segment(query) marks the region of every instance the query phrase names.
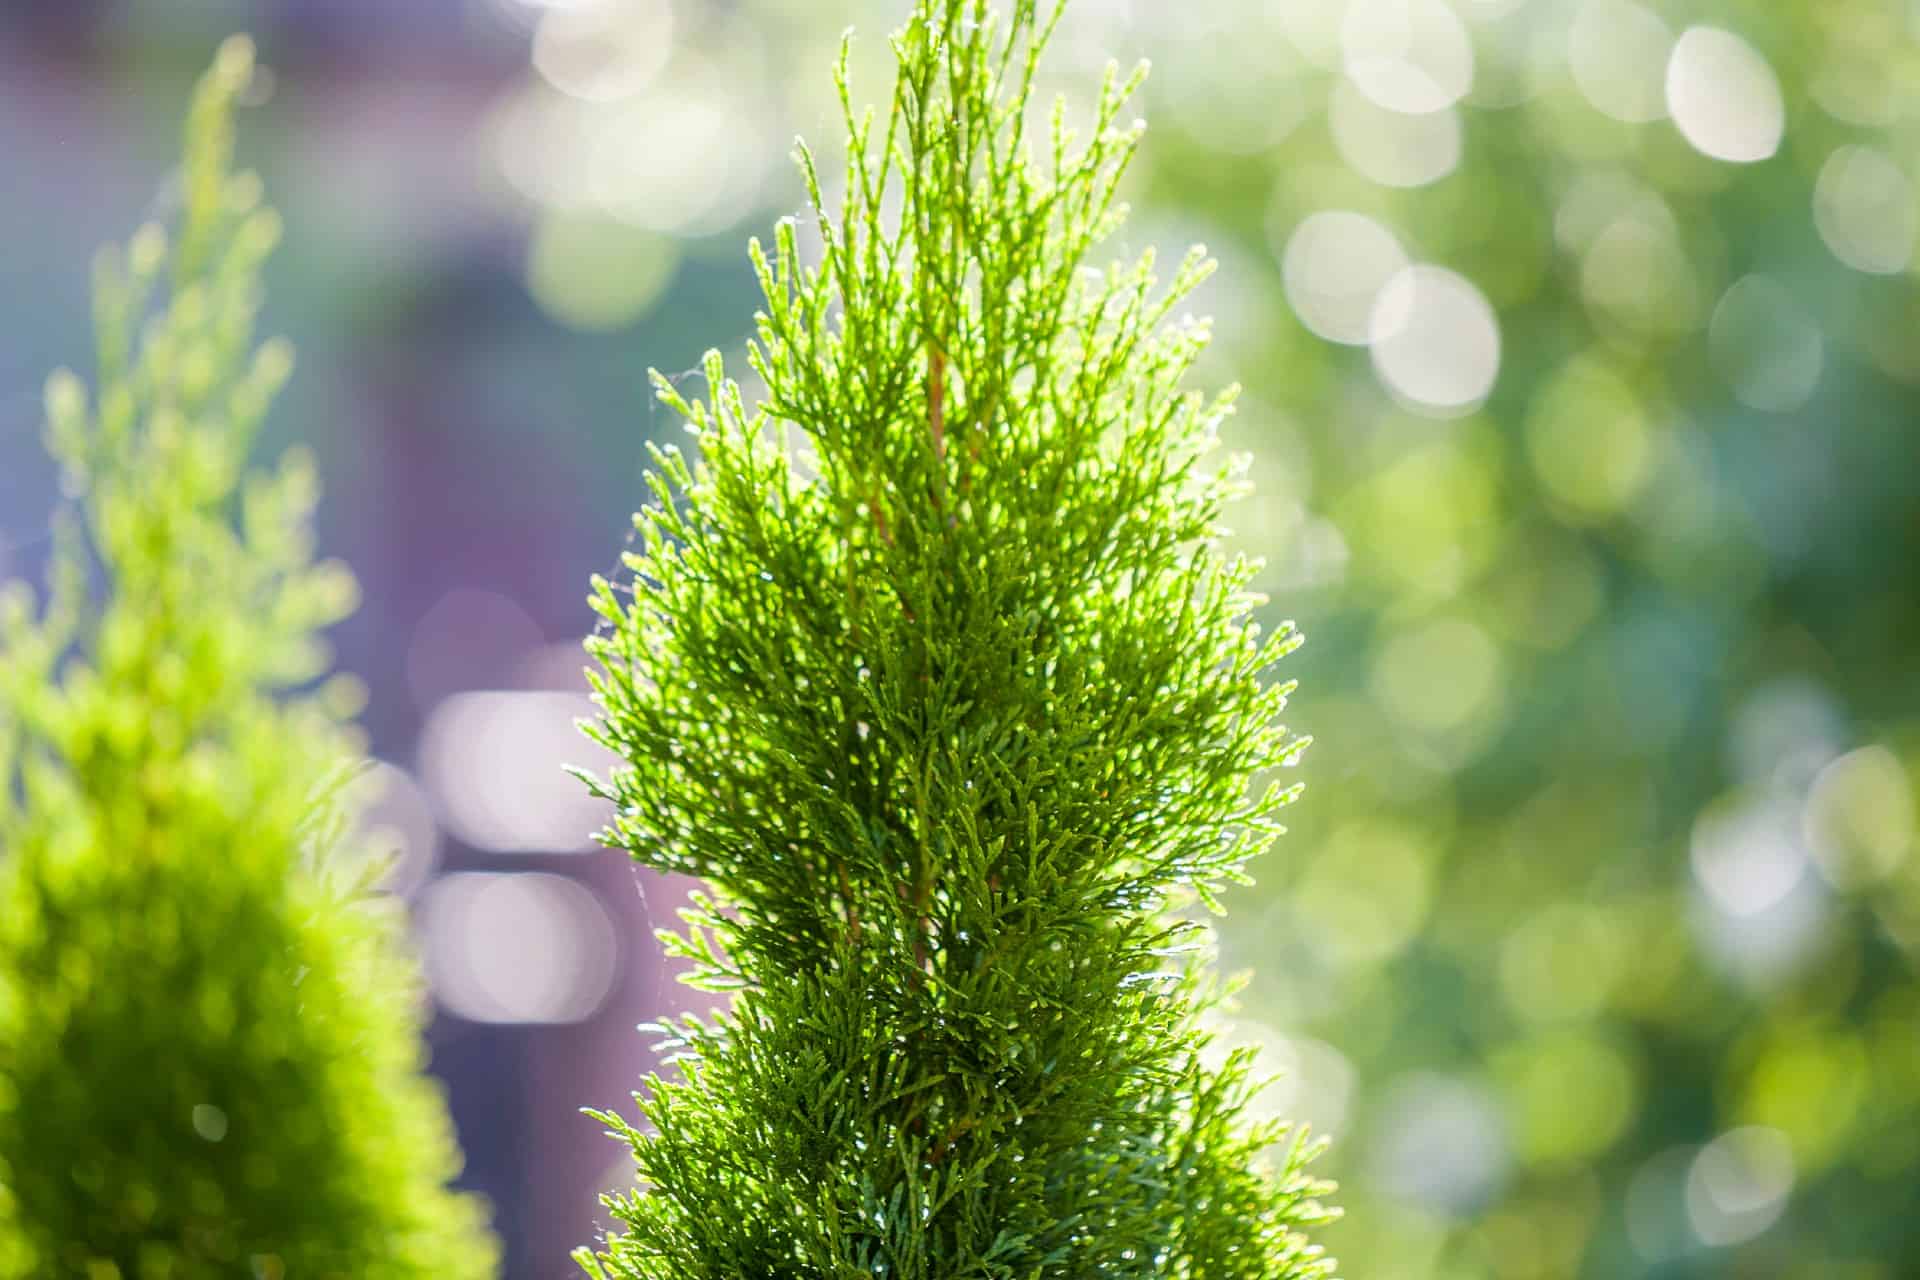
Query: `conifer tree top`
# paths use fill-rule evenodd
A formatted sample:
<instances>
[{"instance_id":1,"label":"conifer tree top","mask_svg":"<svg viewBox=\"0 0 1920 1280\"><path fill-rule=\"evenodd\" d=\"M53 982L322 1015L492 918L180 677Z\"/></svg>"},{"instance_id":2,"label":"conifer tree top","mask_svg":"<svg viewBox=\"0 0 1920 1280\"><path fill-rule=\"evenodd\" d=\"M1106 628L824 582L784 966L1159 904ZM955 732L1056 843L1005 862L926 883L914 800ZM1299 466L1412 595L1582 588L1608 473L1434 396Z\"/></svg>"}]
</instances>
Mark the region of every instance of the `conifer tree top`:
<instances>
[{"instance_id":1,"label":"conifer tree top","mask_svg":"<svg viewBox=\"0 0 1920 1280\"><path fill-rule=\"evenodd\" d=\"M810 263L794 221L751 254L766 298L749 359L766 392L752 405L711 355L705 401L656 383L698 439L698 461L662 447L631 555L632 591L596 581L598 739L626 762L593 786L618 807L605 838L647 864L707 881L668 948L691 963L694 983L737 992L730 1015L675 1024L679 1078L649 1080L641 1125L600 1115L634 1150L642 1189L607 1201L625 1230L579 1261L599 1276L1326 1277L1331 1265L1299 1232L1323 1218L1303 1136L1246 1120L1250 1061L1208 1066L1197 1015L1215 999L1195 959L1203 929L1170 913L1241 881L1293 793L1271 780L1304 746L1278 720L1289 689L1267 673L1299 640L1251 622L1250 566L1219 553L1217 524L1236 472L1207 460L1232 398L1183 388L1207 329L1176 310L1210 267L1196 250L1160 285L1153 260L1099 266L1095 251L1124 215L1117 193L1141 130L1122 116L1142 74L1109 73L1082 130L1034 104L1038 59L1060 12L1022 0L1001 16L981 0L922 0L894 42L899 74L886 112L861 112L838 64L849 146L844 195L832 209L811 151L799 151L823 251Z\"/></svg>"}]
</instances>

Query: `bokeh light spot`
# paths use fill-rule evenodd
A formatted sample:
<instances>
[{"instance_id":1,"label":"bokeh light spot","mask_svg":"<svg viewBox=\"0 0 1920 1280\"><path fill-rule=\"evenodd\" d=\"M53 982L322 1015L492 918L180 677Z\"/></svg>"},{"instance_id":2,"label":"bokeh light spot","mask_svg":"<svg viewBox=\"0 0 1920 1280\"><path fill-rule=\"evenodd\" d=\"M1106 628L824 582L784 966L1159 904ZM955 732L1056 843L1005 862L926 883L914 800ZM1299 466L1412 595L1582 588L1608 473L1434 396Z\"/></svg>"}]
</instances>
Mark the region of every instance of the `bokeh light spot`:
<instances>
[{"instance_id":1,"label":"bokeh light spot","mask_svg":"<svg viewBox=\"0 0 1920 1280\"><path fill-rule=\"evenodd\" d=\"M1430 903L1429 849L1414 830L1396 823L1372 820L1343 824L1326 843L1294 892L1294 905L1299 918L1315 922L1315 932L1344 966L1375 965L1405 947L1425 920Z\"/></svg>"},{"instance_id":2,"label":"bokeh light spot","mask_svg":"<svg viewBox=\"0 0 1920 1280\"><path fill-rule=\"evenodd\" d=\"M1403 1201L1439 1212L1458 1215L1472 1212L1494 1194L1506 1173L1509 1161L1505 1126L1497 1101L1483 1085L1465 1080L1424 1073L1401 1079L1389 1088L1375 1120L1375 1138L1370 1155L1372 1180Z\"/></svg>"},{"instance_id":3,"label":"bokeh light spot","mask_svg":"<svg viewBox=\"0 0 1920 1280\"><path fill-rule=\"evenodd\" d=\"M563 853L593 848L591 834L607 820L606 806L563 770L568 763L601 763L606 754L582 737L575 722L594 713L593 703L584 696L553 692L489 691L458 694L438 704L424 725L419 746L420 770L445 827L474 849L502 853Z\"/></svg>"},{"instance_id":4,"label":"bokeh light spot","mask_svg":"<svg viewBox=\"0 0 1920 1280\"><path fill-rule=\"evenodd\" d=\"M1468 422L1439 439L1410 450L1351 492L1337 516L1342 527L1351 531L1368 562L1368 574L1378 574L1413 596L1440 601L1456 598L1468 579L1498 551L1500 443ZM1424 422L1408 424L1424 434Z\"/></svg>"},{"instance_id":5,"label":"bokeh light spot","mask_svg":"<svg viewBox=\"0 0 1920 1280\"><path fill-rule=\"evenodd\" d=\"M1860 889L1886 879L1906 861L1915 840L1916 824L1915 799L1910 777L1898 757L1884 746L1871 746L1844 755L1819 773L1808 796L1803 821L1805 837L1821 875L1834 887L1844 890Z\"/></svg>"},{"instance_id":6,"label":"bokeh light spot","mask_svg":"<svg viewBox=\"0 0 1920 1280\"><path fill-rule=\"evenodd\" d=\"M590 183L598 208L624 222L661 233L690 234L719 231L752 207L769 157L757 149L742 146L739 138L759 132L759 125L721 69L691 58L677 60L670 74L643 96L601 109L594 122Z\"/></svg>"},{"instance_id":7,"label":"bokeh light spot","mask_svg":"<svg viewBox=\"0 0 1920 1280\"><path fill-rule=\"evenodd\" d=\"M1272 7L1281 29L1289 41L1302 57L1326 70L1337 71L1343 66L1342 32L1350 0L1272 0Z\"/></svg>"},{"instance_id":8,"label":"bokeh light spot","mask_svg":"<svg viewBox=\"0 0 1920 1280\"><path fill-rule=\"evenodd\" d=\"M1308 82L1295 77L1300 68L1270 41L1223 38L1206 43L1207 55L1174 59L1158 78L1171 120L1203 147L1230 155L1256 155L1281 143L1309 112Z\"/></svg>"},{"instance_id":9,"label":"bokeh light spot","mask_svg":"<svg viewBox=\"0 0 1920 1280\"><path fill-rule=\"evenodd\" d=\"M1822 166L1814 192L1814 220L1824 242L1837 258L1851 268L1870 274L1898 274L1912 262L1916 235L1920 235L1920 209L1916 205L1914 185L1906 173L1880 149L1862 144L1839 147Z\"/></svg>"},{"instance_id":10,"label":"bokeh light spot","mask_svg":"<svg viewBox=\"0 0 1920 1280\"><path fill-rule=\"evenodd\" d=\"M1872 1097L1872 1069L1862 1037L1844 1028L1784 1020L1767 1036L1739 1094L1738 1115L1746 1124L1779 1133L1789 1146L1797 1164L1810 1172L1824 1167L1843 1154L1852 1139L1852 1126Z\"/></svg>"},{"instance_id":11,"label":"bokeh light spot","mask_svg":"<svg viewBox=\"0 0 1920 1280\"><path fill-rule=\"evenodd\" d=\"M1455 416L1475 409L1491 392L1500 368L1501 338L1497 316L1480 291L1463 276L1436 266L1414 265L1400 271L1380 290L1368 322L1374 367L1384 386L1412 408L1438 416Z\"/></svg>"},{"instance_id":12,"label":"bokeh light spot","mask_svg":"<svg viewBox=\"0 0 1920 1280\"><path fill-rule=\"evenodd\" d=\"M1378 701L1392 716L1413 730L1437 735L1461 728L1486 713L1498 698L1503 663L1499 648L1478 625L1461 619L1443 619L1393 636L1377 652L1371 685Z\"/></svg>"},{"instance_id":13,"label":"bokeh light spot","mask_svg":"<svg viewBox=\"0 0 1920 1280\"><path fill-rule=\"evenodd\" d=\"M436 999L448 1011L469 1021L516 1024L556 1024L582 1021L596 1012L612 988L616 973L617 941L613 924L601 902L585 886L565 877L542 873L460 873L437 880L425 894L422 923L426 964Z\"/></svg>"},{"instance_id":14,"label":"bokeh light spot","mask_svg":"<svg viewBox=\"0 0 1920 1280\"><path fill-rule=\"evenodd\" d=\"M1867 128L1883 128L1894 123L1907 104L1910 80L1906 58L1888 58L1889 50L1908 47L1912 36L1901 30L1894 6L1883 8L1832 6L1823 17L1831 38L1809 84L1811 96L1834 119Z\"/></svg>"},{"instance_id":15,"label":"bokeh light spot","mask_svg":"<svg viewBox=\"0 0 1920 1280\"><path fill-rule=\"evenodd\" d=\"M1509 1004L1524 1017L1539 1022L1590 1017L1602 1009L1626 966L1627 932L1620 922L1599 909L1575 902L1553 903L1517 926L1500 949L1501 988Z\"/></svg>"},{"instance_id":16,"label":"bokeh light spot","mask_svg":"<svg viewBox=\"0 0 1920 1280\"><path fill-rule=\"evenodd\" d=\"M1692 1164L1686 1184L1686 1201L1689 1218L1701 1242L1713 1246L1731 1246L1754 1238L1778 1221L1796 1179L1791 1144L1778 1130L1750 1127L1729 1131L1700 1151Z\"/></svg>"},{"instance_id":17,"label":"bokeh light spot","mask_svg":"<svg viewBox=\"0 0 1920 1280\"><path fill-rule=\"evenodd\" d=\"M553 8L541 18L532 48L532 64L555 88L574 97L593 102L614 101L642 90L666 64L672 49L673 13L666 0L598 0L594 3Z\"/></svg>"},{"instance_id":18,"label":"bokeh light spot","mask_svg":"<svg viewBox=\"0 0 1920 1280\"><path fill-rule=\"evenodd\" d=\"M191 1124L197 1135L207 1142L216 1143L223 1141L229 1130L229 1117L223 1109L212 1104L202 1103L194 1106L191 1111Z\"/></svg>"},{"instance_id":19,"label":"bokeh light spot","mask_svg":"<svg viewBox=\"0 0 1920 1280\"><path fill-rule=\"evenodd\" d=\"M1301 322L1315 334L1335 343L1364 346L1369 340L1369 322L1376 301L1384 285L1407 265L1408 258L1394 234L1378 222L1357 212L1323 211L1304 218L1289 237L1282 255L1283 281L1287 296Z\"/></svg>"},{"instance_id":20,"label":"bokeh light spot","mask_svg":"<svg viewBox=\"0 0 1920 1280\"><path fill-rule=\"evenodd\" d=\"M654 307L674 277L680 252L673 240L601 215L552 211L543 215L532 236L527 269L529 290L542 309L565 325L585 331L611 331L633 323Z\"/></svg>"},{"instance_id":21,"label":"bokeh light spot","mask_svg":"<svg viewBox=\"0 0 1920 1280\"><path fill-rule=\"evenodd\" d=\"M1382 107L1359 91L1350 80L1340 80L1334 87L1329 105L1329 124L1336 147L1346 163L1361 175L1386 187L1404 188L1424 186L1451 174L1461 161L1462 131L1458 110L1450 107L1422 114L1410 114Z\"/></svg>"},{"instance_id":22,"label":"bokeh light spot","mask_svg":"<svg viewBox=\"0 0 1920 1280\"><path fill-rule=\"evenodd\" d=\"M1510 1112L1517 1151L1528 1164L1555 1167L1578 1165L1600 1154L1621 1136L1638 1105L1638 1084L1634 1070L1616 1047L1597 1036L1580 1031L1547 1036L1503 1051L1494 1059Z\"/></svg>"},{"instance_id":23,"label":"bokeh light spot","mask_svg":"<svg viewBox=\"0 0 1920 1280\"><path fill-rule=\"evenodd\" d=\"M1717 160L1750 164L1770 158L1779 148L1785 129L1785 107L1779 81L1765 58L1741 37L1719 28L1696 26L1685 31L1674 45L1666 76L1667 107L1683 137L1700 152Z\"/></svg>"},{"instance_id":24,"label":"bokeh light spot","mask_svg":"<svg viewBox=\"0 0 1920 1280\"><path fill-rule=\"evenodd\" d=\"M1736 797L1710 808L1696 820L1691 839L1691 861L1695 878L1717 908L1736 917L1753 917L1779 904L1801 882L1809 860L1782 802L1768 798Z\"/></svg>"},{"instance_id":25,"label":"bokeh light spot","mask_svg":"<svg viewBox=\"0 0 1920 1280\"><path fill-rule=\"evenodd\" d=\"M1346 71L1360 91L1384 108L1407 113L1426 113L1444 109L1467 95L1473 86L1474 48L1463 22L1443 0L1354 0L1347 10L1340 33Z\"/></svg>"},{"instance_id":26,"label":"bokeh light spot","mask_svg":"<svg viewBox=\"0 0 1920 1280\"><path fill-rule=\"evenodd\" d=\"M543 83L532 83L507 96L494 110L484 127L490 148L506 181L528 200L550 208L583 209L593 205L592 166L595 121L598 109L593 105L557 92Z\"/></svg>"},{"instance_id":27,"label":"bokeh light spot","mask_svg":"<svg viewBox=\"0 0 1920 1280\"><path fill-rule=\"evenodd\" d=\"M1655 13L1629 0L1586 0L1570 26L1567 58L1575 85L1593 106L1606 115L1627 123L1645 123L1663 118L1667 113L1664 71L1675 38L1670 28Z\"/></svg>"},{"instance_id":28,"label":"bokeh light spot","mask_svg":"<svg viewBox=\"0 0 1920 1280\"><path fill-rule=\"evenodd\" d=\"M1574 523L1597 522L1618 513L1638 494L1646 478L1652 447L1645 412L1630 385L1598 356L1578 358L1553 377L1537 397L1527 416L1526 434L1529 457L1545 489Z\"/></svg>"},{"instance_id":29,"label":"bokeh light spot","mask_svg":"<svg viewBox=\"0 0 1920 1280\"><path fill-rule=\"evenodd\" d=\"M1679 238L1678 228L1663 201L1651 198L1637 202L1603 227L1588 246L1582 262L1581 295L1598 318L1636 334L1669 337L1692 330L1699 323L1700 301L1692 264Z\"/></svg>"}]
</instances>

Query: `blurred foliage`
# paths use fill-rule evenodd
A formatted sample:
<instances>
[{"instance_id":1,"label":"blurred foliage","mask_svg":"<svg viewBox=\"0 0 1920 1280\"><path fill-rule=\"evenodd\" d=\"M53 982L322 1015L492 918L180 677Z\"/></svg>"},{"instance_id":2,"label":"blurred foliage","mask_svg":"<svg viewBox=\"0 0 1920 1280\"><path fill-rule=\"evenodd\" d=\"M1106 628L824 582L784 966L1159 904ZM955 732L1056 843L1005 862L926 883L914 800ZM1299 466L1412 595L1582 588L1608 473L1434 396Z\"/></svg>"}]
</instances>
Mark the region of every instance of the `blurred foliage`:
<instances>
[{"instance_id":1,"label":"blurred foliage","mask_svg":"<svg viewBox=\"0 0 1920 1280\"><path fill-rule=\"evenodd\" d=\"M268 476L247 471L247 448L292 362L284 342L254 343L259 269L279 234L255 176L229 172L233 104L252 76L252 47L239 39L226 45L196 94L188 122L177 242L152 225L97 262L98 394L64 371L47 384L48 439L79 511L60 531L44 606L11 583L0 614L0 1276L97 1280L478 1277L491 1273L494 1248L480 1203L445 1188L460 1164L441 1096L424 1074L418 993L400 914L369 887L379 868L346 835L360 745L346 723L359 693L328 670L318 632L351 609L356 589L341 565L312 562L313 468L294 455Z\"/></svg>"},{"instance_id":2,"label":"blurred foliage","mask_svg":"<svg viewBox=\"0 0 1920 1280\"><path fill-rule=\"evenodd\" d=\"M1200 305L1218 317L1217 369L1248 385L1230 442L1253 451L1258 498L1238 513L1242 545L1269 559L1261 585L1312 634L1303 718L1320 740L1296 837L1261 868L1263 903L1227 923L1227 958L1256 972L1241 1031L1295 1069L1282 1099L1326 1123L1352 1217L1332 1238L1350 1274L1458 1279L1724 1275L1892 1280L1920 1269L1911 1173L1920 1157L1920 860L1913 849L1920 750L1920 289L1913 271L1920 136L1920 14L1897 0L1213 0L1079 0L1063 32L1071 75L1112 56L1153 58L1133 243L1202 239L1225 263ZM493 124L504 171L543 211L533 287L558 315L607 325L645 314L662 285L634 256L679 260L747 217L799 203L771 178L793 132L813 133L829 107L799 73L852 22L861 59L880 55L892 7L877 0L702 5L616 0L549 10L534 41L535 69Z\"/></svg>"}]
</instances>

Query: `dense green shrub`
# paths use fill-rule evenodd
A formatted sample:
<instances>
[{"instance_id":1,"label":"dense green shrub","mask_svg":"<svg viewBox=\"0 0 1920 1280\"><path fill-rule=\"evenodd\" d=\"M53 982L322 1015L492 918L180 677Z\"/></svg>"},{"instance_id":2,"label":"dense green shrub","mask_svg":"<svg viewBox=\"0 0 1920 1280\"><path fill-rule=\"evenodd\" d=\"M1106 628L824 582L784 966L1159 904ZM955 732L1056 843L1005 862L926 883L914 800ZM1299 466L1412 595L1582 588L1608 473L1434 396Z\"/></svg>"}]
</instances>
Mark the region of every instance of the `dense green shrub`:
<instances>
[{"instance_id":1,"label":"dense green shrub","mask_svg":"<svg viewBox=\"0 0 1920 1280\"><path fill-rule=\"evenodd\" d=\"M49 440L80 510L60 534L43 607L18 583L0 600L0 1277L151 1280L246 1276L299 1280L458 1280L490 1274L495 1250L478 1202L445 1189L459 1159L442 1100L422 1072L418 989L399 911L370 888L376 862L354 848L341 791L360 749L345 720L355 692L327 674L318 632L350 609L355 586L339 565L312 563L313 467L295 455L269 476L247 472L248 445L291 361L284 343L254 344L259 269L279 231L252 175L230 173L232 103L251 75L251 47L232 41L200 86L187 125L182 222L174 245L154 226L100 259L97 275L98 394L64 371L48 385Z\"/></svg>"},{"instance_id":2,"label":"dense green shrub","mask_svg":"<svg viewBox=\"0 0 1920 1280\"><path fill-rule=\"evenodd\" d=\"M597 581L597 739L626 761L594 787L620 807L605 839L650 866L707 881L670 946L698 985L735 993L729 1014L677 1023L681 1079L650 1078L639 1125L601 1114L638 1161L639 1189L607 1200L625 1230L578 1260L597 1277L1323 1277L1332 1266L1300 1231L1324 1219L1304 1137L1245 1115L1255 1067L1245 1053L1214 1058L1199 1018L1216 999L1195 958L1203 926L1175 913L1241 881L1293 792L1272 782L1304 745L1277 721L1289 691L1266 673L1298 640L1251 624L1250 564L1222 557L1215 537L1236 473L1205 461L1231 401L1181 389L1208 333L1172 313L1209 268L1196 251L1160 290L1151 261L1093 270L1091 254L1122 218L1115 193L1140 134L1121 114L1138 78L1109 75L1083 143L1031 101L1037 59L1055 20L1021 0L1003 26L980 0L924 0L895 41L899 78L886 115L857 114L840 65L850 153L843 208L830 214L812 157L800 156L825 249L813 266L791 221L755 261L767 299L751 361L766 390L755 407L710 356L706 403L659 388L699 438L699 463L659 450L651 504L636 519L632 599Z\"/></svg>"}]
</instances>

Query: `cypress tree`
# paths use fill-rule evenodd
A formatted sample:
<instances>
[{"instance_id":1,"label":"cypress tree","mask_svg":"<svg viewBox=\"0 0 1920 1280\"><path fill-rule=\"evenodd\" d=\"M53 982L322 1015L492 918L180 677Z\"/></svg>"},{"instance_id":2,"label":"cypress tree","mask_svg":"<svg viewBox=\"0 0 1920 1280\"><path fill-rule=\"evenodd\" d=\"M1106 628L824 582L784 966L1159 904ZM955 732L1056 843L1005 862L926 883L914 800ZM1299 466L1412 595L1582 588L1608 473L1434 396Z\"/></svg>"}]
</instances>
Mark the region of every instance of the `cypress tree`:
<instances>
[{"instance_id":1,"label":"cypress tree","mask_svg":"<svg viewBox=\"0 0 1920 1280\"><path fill-rule=\"evenodd\" d=\"M751 256L766 298L748 360L766 388L754 405L710 354L703 401L654 382L697 439L698 461L660 447L627 563L632 585L595 580L596 739L623 759L594 789L618 808L603 838L650 867L706 881L666 943L695 986L733 994L730 1011L664 1027L677 1072L648 1078L636 1120L594 1111L636 1160L636 1187L604 1198L620 1228L576 1261L600 1280L772 1277L1326 1277L1333 1266L1301 1233L1326 1219L1305 1136L1247 1115L1258 1069L1246 1054L1210 1055L1200 1015L1222 996L1198 960L1206 932L1186 907L1211 907L1271 839L1292 792L1273 781L1305 745L1278 721L1289 691L1268 669L1300 642L1290 626L1262 635L1246 562L1221 553L1219 521L1239 474L1209 457L1233 397L1184 389L1207 328L1175 312L1210 267L1196 250L1159 286L1153 260L1091 266L1124 214L1117 194L1141 130L1122 115L1140 76L1109 71L1083 135L1036 108L1037 61L1060 12L1017 0L1003 20L981 0L921 0L894 44L899 69L888 111L855 110L843 52L836 76L848 134L845 196L831 212L813 155L798 151L823 251L811 262L792 220Z\"/></svg>"},{"instance_id":2,"label":"cypress tree","mask_svg":"<svg viewBox=\"0 0 1920 1280\"><path fill-rule=\"evenodd\" d=\"M397 906L371 889L378 862L357 847L345 798L360 749L346 719L356 695L328 666L318 633L350 610L355 587L343 568L312 559L313 464L295 452L269 475L248 470L247 449L292 361L284 342L254 342L261 265L279 234L254 175L230 171L232 105L251 76L251 46L233 40L198 87L187 123L181 223L173 242L155 225L99 259L96 275L97 392L64 370L47 384L49 441L79 508L57 537L45 603L14 583L0 600L0 1278L109 1280L466 1280L491 1274L495 1250L479 1203L446 1187L459 1162L444 1102L423 1073L419 988Z\"/></svg>"}]
</instances>

